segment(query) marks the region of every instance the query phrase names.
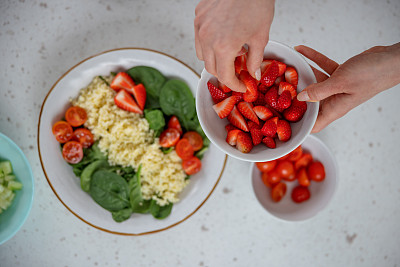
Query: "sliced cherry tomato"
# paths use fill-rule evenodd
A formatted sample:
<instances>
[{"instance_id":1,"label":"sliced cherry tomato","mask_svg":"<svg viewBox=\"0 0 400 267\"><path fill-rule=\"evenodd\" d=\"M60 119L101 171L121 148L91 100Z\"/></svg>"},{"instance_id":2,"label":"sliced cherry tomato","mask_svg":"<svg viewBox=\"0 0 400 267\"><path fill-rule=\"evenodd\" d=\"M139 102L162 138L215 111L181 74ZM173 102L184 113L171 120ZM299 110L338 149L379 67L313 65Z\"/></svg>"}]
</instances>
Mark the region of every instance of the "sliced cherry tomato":
<instances>
[{"instance_id":1,"label":"sliced cherry tomato","mask_svg":"<svg viewBox=\"0 0 400 267\"><path fill-rule=\"evenodd\" d=\"M263 175L263 177L266 177L262 179L266 179L266 180L269 184L274 185L280 182L281 181L281 177L277 171L278 170L272 170L268 172L264 172Z\"/></svg>"},{"instance_id":2,"label":"sliced cherry tomato","mask_svg":"<svg viewBox=\"0 0 400 267\"><path fill-rule=\"evenodd\" d=\"M303 152L302 151L302 147L300 146L299 145L296 149L289 153L289 155L287 159L291 161L295 161L297 160L301 157Z\"/></svg>"},{"instance_id":3,"label":"sliced cherry tomato","mask_svg":"<svg viewBox=\"0 0 400 267\"><path fill-rule=\"evenodd\" d=\"M282 160L284 161L279 161L275 169L282 179L289 181L293 181L296 179L295 174L294 167L292 162L288 160Z\"/></svg>"},{"instance_id":4,"label":"sliced cherry tomato","mask_svg":"<svg viewBox=\"0 0 400 267\"><path fill-rule=\"evenodd\" d=\"M263 182L266 187L271 188L272 188L273 185L269 183L268 179L266 178L268 178L268 174L266 172L262 172L261 175L262 182Z\"/></svg>"},{"instance_id":5,"label":"sliced cherry tomato","mask_svg":"<svg viewBox=\"0 0 400 267\"><path fill-rule=\"evenodd\" d=\"M62 150L62 153L64 160L68 162L68 163L75 164L79 163L82 160L83 156L83 150L82 145L78 142L74 141L70 141L66 143L65 143Z\"/></svg>"},{"instance_id":6,"label":"sliced cherry tomato","mask_svg":"<svg viewBox=\"0 0 400 267\"><path fill-rule=\"evenodd\" d=\"M172 147L176 145L179 140L180 136L179 131L176 129L172 128L168 128L161 133L159 140L161 146L164 147Z\"/></svg>"},{"instance_id":7,"label":"sliced cherry tomato","mask_svg":"<svg viewBox=\"0 0 400 267\"><path fill-rule=\"evenodd\" d=\"M256 167L262 172L268 172L274 169L276 165L277 161L275 160L271 160L273 161L261 162L256 162Z\"/></svg>"},{"instance_id":8,"label":"sliced cherry tomato","mask_svg":"<svg viewBox=\"0 0 400 267\"><path fill-rule=\"evenodd\" d=\"M167 128L174 128L178 130L180 134L184 133L182 131L181 125L177 117L177 115L176 117L175 115L171 117L169 121L167 126L169 127Z\"/></svg>"},{"instance_id":9,"label":"sliced cherry tomato","mask_svg":"<svg viewBox=\"0 0 400 267\"><path fill-rule=\"evenodd\" d=\"M271 191L271 197L274 202L279 202L284 196L286 194L287 188L286 184L282 182L280 182L274 186L273 187Z\"/></svg>"},{"instance_id":10,"label":"sliced cherry tomato","mask_svg":"<svg viewBox=\"0 0 400 267\"><path fill-rule=\"evenodd\" d=\"M65 114L65 118L70 125L74 127L78 127L82 125L86 122L87 118L87 115L86 110L78 106L74 106L69 108L68 109Z\"/></svg>"},{"instance_id":11,"label":"sliced cherry tomato","mask_svg":"<svg viewBox=\"0 0 400 267\"><path fill-rule=\"evenodd\" d=\"M73 130L71 126L68 122L64 121L57 121L53 126L52 130L53 134L58 142L62 143L66 143L68 141L73 137Z\"/></svg>"},{"instance_id":12,"label":"sliced cherry tomato","mask_svg":"<svg viewBox=\"0 0 400 267\"><path fill-rule=\"evenodd\" d=\"M303 153L301 157L295 163L295 169L297 170L301 168L302 167L307 167L309 163L313 161L313 158L311 154L309 153Z\"/></svg>"},{"instance_id":13,"label":"sliced cherry tomato","mask_svg":"<svg viewBox=\"0 0 400 267\"><path fill-rule=\"evenodd\" d=\"M177 154L181 159L185 160L190 158L193 157L194 153L194 150L188 139L184 139L179 140L175 148Z\"/></svg>"},{"instance_id":14,"label":"sliced cherry tomato","mask_svg":"<svg viewBox=\"0 0 400 267\"><path fill-rule=\"evenodd\" d=\"M323 181L325 178L325 171L324 166L321 162L317 161L310 163L308 167L307 168L307 173L310 179L314 181L319 182Z\"/></svg>"},{"instance_id":15,"label":"sliced cherry tomato","mask_svg":"<svg viewBox=\"0 0 400 267\"><path fill-rule=\"evenodd\" d=\"M194 156L189 159L183 161L182 164L183 169L187 175L192 175L200 171L202 165L200 159Z\"/></svg>"},{"instance_id":16,"label":"sliced cherry tomato","mask_svg":"<svg viewBox=\"0 0 400 267\"><path fill-rule=\"evenodd\" d=\"M303 202L309 199L311 195L310 191L309 191L308 187L305 187L300 185L298 186L297 186L292 190L291 197L294 202L299 203Z\"/></svg>"},{"instance_id":17,"label":"sliced cherry tomato","mask_svg":"<svg viewBox=\"0 0 400 267\"><path fill-rule=\"evenodd\" d=\"M302 167L297 171L296 176L300 185L308 187L310 184L310 180L309 178L305 167Z\"/></svg>"},{"instance_id":18,"label":"sliced cherry tomato","mask_svg":"<svg viewBox=\"0 0 400 267\"><path fill-rule=\"evenodd\" d=\"M91 146L94 142L94 137L92 133L88 129L84 128L77 128L73 133L73 140L77 141L81 143L83 148L87 148Z\"/></svg>"},{"instance_id":19,"label":"sliced cherry tomato","mask_svg":"<svg viewBox=\"0 0 400 267\"><path fill-rule=\"evenodd\" d=\"M201 136L201 135L194 131L187 131L183 136L183 138L188 139L194 150L195 151L196 151L200 150L203 146L203 139Z\"/></svg>"}]
</instances>

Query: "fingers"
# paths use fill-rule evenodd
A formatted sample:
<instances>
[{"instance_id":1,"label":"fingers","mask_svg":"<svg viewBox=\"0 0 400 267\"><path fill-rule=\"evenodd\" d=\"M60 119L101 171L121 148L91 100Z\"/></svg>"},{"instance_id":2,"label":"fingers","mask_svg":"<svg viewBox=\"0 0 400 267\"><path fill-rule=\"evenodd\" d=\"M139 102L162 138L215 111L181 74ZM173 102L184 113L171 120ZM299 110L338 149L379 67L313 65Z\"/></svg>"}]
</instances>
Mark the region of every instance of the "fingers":
<instances>
[{"instance_id":1,"label":"fingers","mask_svg":"<svg viewBox=\"0 0 400 267\"><path fill-rule=\"evenodd\" d=\"M253 77L259 81L261 78L261 72L260 67L263 60L265 44L262 42L255 42L249 44L249 49L247 57L247 63L246 61L248 71Z\"/></svg>"},{"instance_id":2,"label":"fingers","mask_svg":"<svg viewBox=\"0 0 400 267\"><path fill-rule=\"evenodd\" d=\"M230 88L234 91L241 92L245 92L247 89L245 85L236 77L235 73L234 62L236 54L236 53L230 56L223 53L219 53L216 57L216 61L218 62L217 69L217 77L220 82L224 84Z\"/></svg>"},{"instance_id":3,"label":"fingers","mask_svg":"<svg viewBox=\"0 0 400 267\"><path fill-rule=\"evenodd\" d=\"M330 78L323 81L323 82L311 84L298 94L297 99L301 101L306 101L315 102L320 101L329 97L336 94L343 92L340 81L335 81L338 80L332 77Z\"/></svg>"},{"instance_id":4,"label":"fingers","mask_svg":"<svg viewBox=\"0 0 400 267\"><path fill-rule=\"evenodd\" d=\"M310 65L311 68L314 73L315 76L318 83L324 81L329 78L329 76L317 69Z\"/></svg>"},{"instance_id":5,"label":"fingers","mask_svg":"<svg viewBox=\"0 0 400 267\"><path fill-rule=\"evenodd\" d=\"M202 49L200 41L198 34L199 27L197 26L199 25L195 25L195 46L196 54L199 60L203 61L204 60L203 58Z\"/></svg>"},{"instance_id":6,"label":"fingers","mask_svg":"<svg viewBox=\"0 0 400 267\"><path fill-rule=\"evenodd\" d=\"M314 62L325 71L330 75L339 67L338 63L330 59L324 55L320 53L309 47L302 45L300 45L293 48L297 51L306 57Z\"/></svg>"}]
</instances>

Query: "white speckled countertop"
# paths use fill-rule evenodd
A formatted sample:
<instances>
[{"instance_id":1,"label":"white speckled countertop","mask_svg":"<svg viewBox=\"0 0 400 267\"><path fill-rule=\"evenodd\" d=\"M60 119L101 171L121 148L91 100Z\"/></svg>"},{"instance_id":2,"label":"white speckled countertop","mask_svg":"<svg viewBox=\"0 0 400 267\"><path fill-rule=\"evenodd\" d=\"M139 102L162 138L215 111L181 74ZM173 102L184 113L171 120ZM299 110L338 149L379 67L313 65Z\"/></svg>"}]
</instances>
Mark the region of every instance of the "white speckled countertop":
<instances>
[{"instance_id":1,"label":"white speckled countertop","mask_svg":"<svg viewBox=\"0 0 400 267\"><path fill-rule=\"evenodd\" d=\"M108 49L120 47L146 47L167 53L183 61L200 73L204 65L195 56L193 25L195 1L184 0L116 1L93 0L83 1L59 1L1 0L0 6L0 131L9 136L21 147L31 164L35 178L35 198L31 213L20 231L10 240L0 247L0 263L2 267L17 266L400 266L400 118L399 113L400 85L380 94L331 125L317 135L334 151L340 170L340 182L336 195L326 210L311 220L299 223L287 223L279 221L264 211L256 201L250 185L249 170L250 164L229 158L226 171L211 197L196 214L176 227L160 233L137 237L116 236L90 227L71 214L58 200L48 185L40 165L37 148L37 126L40 107L49 89L64 72L84 58ZM315 0L295 1L278 0L270 38L291 45L306 44L340 62L374 45L387 45L400 41L400 0L319 1Z\"/></svg>"}]
</instances>

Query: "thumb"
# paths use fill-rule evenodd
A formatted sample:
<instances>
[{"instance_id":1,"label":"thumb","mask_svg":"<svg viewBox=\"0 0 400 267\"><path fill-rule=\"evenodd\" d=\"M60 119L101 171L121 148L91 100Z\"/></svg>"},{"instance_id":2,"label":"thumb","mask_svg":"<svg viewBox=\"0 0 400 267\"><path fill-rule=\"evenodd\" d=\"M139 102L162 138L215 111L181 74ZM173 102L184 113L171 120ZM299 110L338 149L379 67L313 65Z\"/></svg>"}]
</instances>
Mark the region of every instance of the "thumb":
<instances>
[{"instance_id":1,"label":"thumb","mask_svg":"<svg viewBox=\"0 0 400 267\"><path fill-rule=\"evenodd\" d=\"M260 46L259 44L249 45L249 49L246 63L249 74L253 76L258 82L261 78L261 71L260 67L263 60L264 52L264 46Z\"/></svg>"},{"instance_id":2,"label":"thumb","mask_svg":"<svg viewBox=\"0 0 400 267\"><path fill-rule=\"evenodd\" d=\"M304 101L315 102L320 101L333 95L338 93L339 91L335 85L336 84L332 83L331 78L319 83L317 83L311 84L298 94L297 99L300 101Z\"/></svg>"}]
</instances>

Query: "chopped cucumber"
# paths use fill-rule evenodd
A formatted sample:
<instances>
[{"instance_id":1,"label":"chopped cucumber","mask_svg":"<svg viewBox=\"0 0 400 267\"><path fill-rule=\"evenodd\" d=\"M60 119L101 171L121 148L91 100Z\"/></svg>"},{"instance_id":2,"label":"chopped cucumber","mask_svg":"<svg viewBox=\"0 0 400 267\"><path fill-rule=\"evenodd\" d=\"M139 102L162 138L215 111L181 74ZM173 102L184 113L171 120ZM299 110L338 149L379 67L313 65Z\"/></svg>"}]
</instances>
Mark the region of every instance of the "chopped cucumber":
<instances>
[{"instance_id":1,"label":"chopped cucumber","mask_svg":"<svg viewBox=\"0 0 400 267\"><path fill-rule=\"evenodd\" d=\"M5 175L13 173L12 172L12 166L10 161L3 161L1 162L0 163L0 168L3 172Z\"/></svg>"},{"instance_id":2,"label":"chopped cucumber","mask_svg":"<svg viewBox=\"0 0 400 267\"><path fill-rule=\"evenodd\" d=\"M12 172L12 166L10 161L3 161L1 162L0 163L0 213L1 213L11 205L15 195L14 191L22 189L23 186L21 182L16 181L16 177Z\"/></svg>"}]
</instances>

